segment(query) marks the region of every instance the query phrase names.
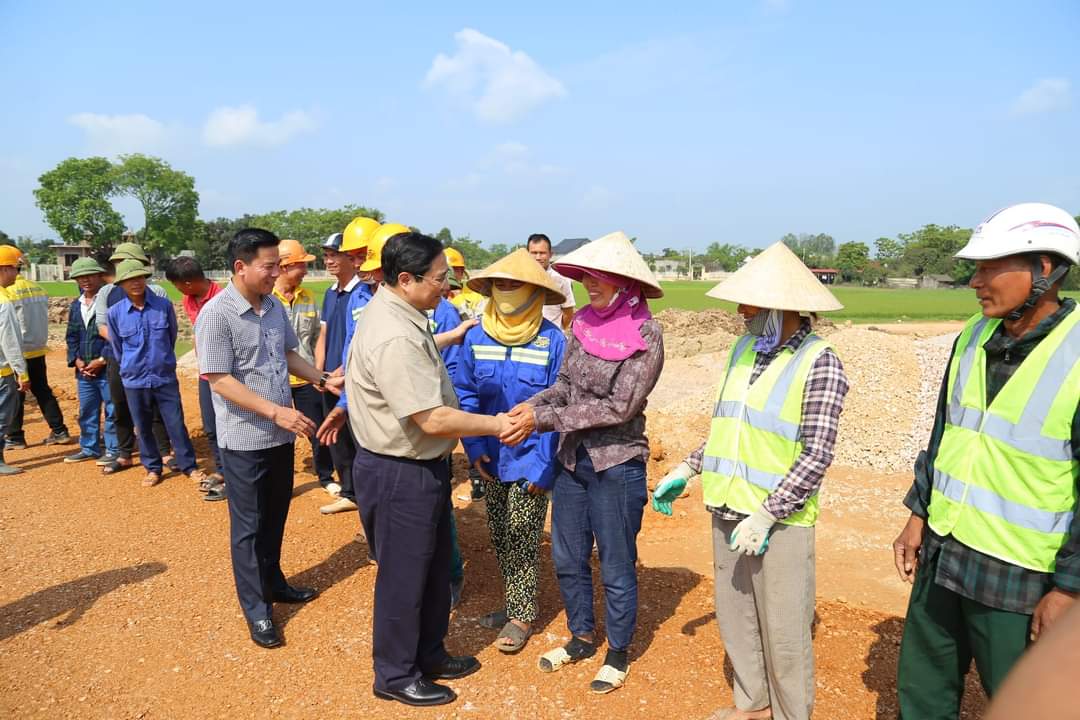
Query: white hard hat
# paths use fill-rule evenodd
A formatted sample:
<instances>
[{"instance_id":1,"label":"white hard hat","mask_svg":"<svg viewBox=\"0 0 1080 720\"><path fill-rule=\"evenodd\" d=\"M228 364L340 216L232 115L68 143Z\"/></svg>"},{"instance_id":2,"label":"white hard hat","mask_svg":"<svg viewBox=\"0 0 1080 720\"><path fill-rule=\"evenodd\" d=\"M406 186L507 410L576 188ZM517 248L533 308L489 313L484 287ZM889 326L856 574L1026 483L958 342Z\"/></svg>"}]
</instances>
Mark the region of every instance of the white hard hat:
<instances>
[{"instance_id":1,"label":"white hard hat","mask_svg":"<svg viewBox=\"0 0 1080 720\"><path fill-rule=\"evenodd\" d=\"M999 210L977 226L967 244L954 256L961 259L974 260L986 260L1020 254L1037 253L1055 254L1075 265L1080 264L1080 228L1072 215L1058 207L1043 203L1021 203Z\"/></svg>"}]
</instances>

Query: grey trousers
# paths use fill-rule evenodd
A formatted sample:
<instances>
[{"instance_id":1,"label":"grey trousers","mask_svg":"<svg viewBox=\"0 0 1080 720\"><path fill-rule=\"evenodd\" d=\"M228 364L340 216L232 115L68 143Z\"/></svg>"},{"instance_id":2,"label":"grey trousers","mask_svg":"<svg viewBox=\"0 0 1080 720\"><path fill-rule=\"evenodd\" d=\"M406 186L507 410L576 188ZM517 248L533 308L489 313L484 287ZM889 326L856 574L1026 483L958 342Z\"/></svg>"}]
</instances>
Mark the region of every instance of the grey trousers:
<instances>
[{"instance_id":1,"label":"grey trousers","mask_svg":"<svg viewBox=\"0 0 1080 720\"><path fill-rule=\"evenodd\" d=\"M771 534L767 551L762 556L752 557L728 550L728 538L738 522L719 519L712 517L714 557L716 615L727 655L734 669L734 697L736 708L749 711L770 707L774 720L807 720L812 714L815 686L814 665L811 629L815 610L815 529L777 524Z\"/></svg>"},{"instance_id":2,"label":"grey trousers","mask_svg":"<svg viewBox=\"0 0 1080 720\"><path fill-rule=\"evenodd\" d=\"M17 409L20 398L15 374L0 377L0 463L4 462L3 450L6 436L9 431Z\"/></svg>"}]
</instances>

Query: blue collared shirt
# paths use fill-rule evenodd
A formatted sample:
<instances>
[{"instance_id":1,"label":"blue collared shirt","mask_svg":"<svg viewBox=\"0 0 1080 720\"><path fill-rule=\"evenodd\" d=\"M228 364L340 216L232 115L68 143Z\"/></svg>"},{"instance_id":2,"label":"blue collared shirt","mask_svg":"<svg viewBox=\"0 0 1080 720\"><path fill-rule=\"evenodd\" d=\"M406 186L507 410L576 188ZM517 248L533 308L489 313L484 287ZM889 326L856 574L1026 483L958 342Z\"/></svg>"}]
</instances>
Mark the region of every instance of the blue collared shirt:
<instances>
[{"instance_id":1,"label":"blue collared shirt","mask_svg":"<svg viewBox=\"0 0 1080 720\"><path fill-rule=\"evenodd\" d=\"M110 349L119 362L121 379L125 387L136 388L153 388L176 383L176 359L174 349L177 333L177 319L171 302L148 290L144 296L144 306L141 310L135 307L127 297L109 308L107 317Z\"/></svg>"},{"instance_id":2,"label":"blue collared shirt","mask_svg":"<svg viewBox=\"0 0 1080 720\"><path fill-rule=\"evenodd\" d=\"M567 342L561 330L549 321L544 320L537 336L524 346L506 347L485 333L481 324L468 330L460 349L460 361L452 378L461 409L467 412L493 415L507 411L555 383ZM462 437L462 443L471 464L485 454L492 460L484 466L485 470L506 484L523 480L548 491L553 485L557 467L555 459L559 432L533 433L519 446L505 447L494 437Z\"/></svg>"},{"instance_id":3,"label":"blue collared shirt","mask_svg":"<svg viewBox=\"0 0 1080 720\"><path fill-rule=\"evenodd\" d=\"M370 286L362 282L352 293L348 300L347 309L343 314L344 334L340 365L345 367L349 349L360 313L374 295Z\"/></svg>"},{"instance_id":4,"label":"blue collared shirt","mask_svg":"<svg viewBox=\"0 0 1080 720\"><path fill-rule=\"evenodd\" d=\"M321 318L325 326L325 351L324 370L331 373L341 365L343 348L347 346L345 342L346 316L346 310L350 297L363 285L355 275L346 286L342 287L337 283L327 290L324 296Z\"/></svg>"}]
</instances>

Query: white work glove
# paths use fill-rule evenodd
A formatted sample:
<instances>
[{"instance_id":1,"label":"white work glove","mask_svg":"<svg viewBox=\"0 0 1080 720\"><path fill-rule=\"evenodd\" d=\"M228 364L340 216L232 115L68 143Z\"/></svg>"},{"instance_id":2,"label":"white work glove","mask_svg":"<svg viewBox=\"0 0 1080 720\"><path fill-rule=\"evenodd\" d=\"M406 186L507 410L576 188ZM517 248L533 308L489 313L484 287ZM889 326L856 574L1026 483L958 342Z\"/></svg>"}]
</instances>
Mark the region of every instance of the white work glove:
<instances>
[{"instance_id":1,"label":"white work glove","mask_svg":"<svg viewBox=\"0 0 1080 720\"><path fill-rule=\"evenodd\" d=\"M656 511L669 516L672 514L671 505L684 491L688 481L694 474L690 466L684 460L667 474L653 492L652 507Z\"/></svg>"},{"instance_id":2,"label":"white work glove","mask_svg":"<svg viewBox=\"0 0 1080 720\"><path fill-rule=\"evenodd\" d=\"M729 545L730 550L753 556L763 555L768 546L769 533L773 525L777 522L777 518L761 506L756 511L739 522L731 534Z\"/></svg>"}]
</instances>

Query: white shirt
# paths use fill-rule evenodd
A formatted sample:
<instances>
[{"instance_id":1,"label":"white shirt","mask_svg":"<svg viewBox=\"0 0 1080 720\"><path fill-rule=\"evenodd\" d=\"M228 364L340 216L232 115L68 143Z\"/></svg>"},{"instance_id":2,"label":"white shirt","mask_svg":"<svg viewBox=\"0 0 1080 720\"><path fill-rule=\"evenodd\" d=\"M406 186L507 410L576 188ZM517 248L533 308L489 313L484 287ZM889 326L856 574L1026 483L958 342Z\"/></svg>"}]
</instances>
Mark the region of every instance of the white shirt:
<instances>
[{"instance_id":1,"label":"white shirt","mask_svg":"<svg viewBox=\"0 0 1080 720\"><path fill-rule=\"evenodd\" d=\"M543 314L544 318L554 323L557 327L562 328L562 315L564 307L572 309L576 307L570 280L553 269L549 266L546 271L563 293L567 299L561 304L544 305L543 310Z\"/></svg>"},{"instance_id":2,"label":"white shirt","mask_svg":"<svg viewBox=\"0 0 1080 720\"><path fill-rule=\"evenodd\" d=\"M90 322L95 319L96 313L95 302L95 298L87 298L85 294L81 294L80 299L81 300L80 309L81 315L84 322L84 327L89 327Z\"/></svg>"}]
</instances>

